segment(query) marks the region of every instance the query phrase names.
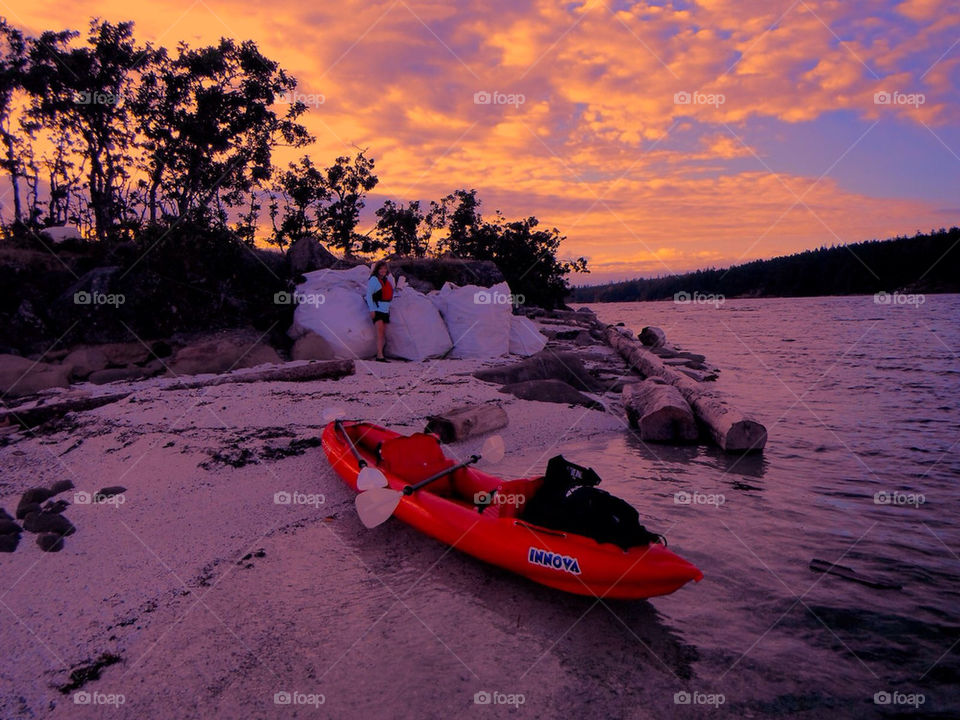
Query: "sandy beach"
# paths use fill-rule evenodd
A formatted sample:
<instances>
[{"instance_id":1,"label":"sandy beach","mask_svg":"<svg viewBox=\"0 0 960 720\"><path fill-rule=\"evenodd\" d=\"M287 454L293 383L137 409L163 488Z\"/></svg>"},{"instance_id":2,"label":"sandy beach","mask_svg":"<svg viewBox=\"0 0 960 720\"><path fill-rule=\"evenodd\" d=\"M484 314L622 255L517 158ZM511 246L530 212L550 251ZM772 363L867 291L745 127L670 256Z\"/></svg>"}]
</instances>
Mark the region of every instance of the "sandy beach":
<instances>
[{"instance_id":1,"label":"sandy beach","mask_svg":"<svg viewBox=\"0 0 960 720\"><path fill-rule=\"evenodd\" d=\"M475 707L475 692L503 693L493 703L521 692L531 714L559 714L577 703L564 689L577 685L605 653L643 650L636 640L618 631L619 643L584 663L566 663L566 632L594 602L550 591L461 555L393 521L373 530L364 530L353 509L353 495L332 472L318 444L319 431L332 414L373 420L402 431L421 430L427 415L459 404L500 400L511 416L504 434L508 454L542 448L543 464L564 437L584 438L621 429L621 419L587 408L519 400L469 375L487 361L445 361L379 364L358 360L356 375L326 382L233 384L190 390L167 390L169 378L109 386L132 391L127 399L89 412L73 414L0 450L5 473L1 503L12 511L22 490L67 478L74 482L66 515L78 529L59 554L42 553L29 534L5 561L0 601L5 615L2 714L4 718L169 717L261 717L282 711L292 717L330 716L443 717ZM102 503L84 502L86 493L119 484L127 491ZM71 672L106 661L99 678L84 682ZM480 446L480 439L448 446L449 454L465 456ZM639 602L627 614L653 615L651 606ZM601 611L591 619L606 626L619 621Z\"/></svg>"}]
</instances>

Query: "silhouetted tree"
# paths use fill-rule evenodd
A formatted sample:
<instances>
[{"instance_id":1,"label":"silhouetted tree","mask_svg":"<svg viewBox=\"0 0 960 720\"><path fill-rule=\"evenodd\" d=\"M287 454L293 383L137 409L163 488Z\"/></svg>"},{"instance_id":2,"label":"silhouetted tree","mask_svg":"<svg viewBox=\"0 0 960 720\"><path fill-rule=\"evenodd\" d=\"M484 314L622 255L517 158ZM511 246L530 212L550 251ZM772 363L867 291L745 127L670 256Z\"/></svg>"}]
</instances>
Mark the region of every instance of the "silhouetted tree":
<instances>
[{"instance_id":1,"label":"silhouetted tree","mask_svg":"<svg viewBox=\"0 0 960 720\"><path fill-rule=\"evenodd\" d=\"M276 245L282 249L291 242L305 235L320 233L324 218L326 205L331 197L331 190L326 186L326 174L314 165L309 157L305 156L295 163L290 163L287 170L275 172L274 182L268 194L270 198L269 211L274 233L269 239L270 243ZM281 201L283 206L281 214Z\"/></svg>"},{"instance_id":2,"label":"silhouetted tree","mask_svg":"<svg viewBox=\"0 0 960 720\"><path fill-rule=\"evenodd\" d=\"M405 206L388 200L376 212L378 219L376 230L378 237L385 243L392 244L394 251L400 255L410 255L423 258L427 252L432 229L420 207L420 201L412 201Z\"/></svg>"},{"instance_id":3,"label":"silhouetted tree","mask_svg":"<svg viewBox=\"0 0 960 720\"><path fill-rule=\"evenodd\" d=\"M136 140L128 105L136 80L138 62L151 53L150 46L137 46L132 39L132 22L113 24L95 19L91 23L86 47L66 47L64 33L45 32L30 48L30 68L25 82L32 95L31 119L61 135L68 134L75 138L86 163L86 185L97 238L105 239L119 221L125 220L128 209L125 205L124 186L130 178L132 155Z\"/></svg>"},{"instance_id":4,"label":"silhouetted tree","mask_svg":"<svg viewBox=\"0 0 960 720\"><path fill-rule=\"evenodd\" d=\"M165 50L158 53L151 68L145 72L134 105L142 131L147 138L144 168L149 179L145 187L149 219L155 221L160 211L180 217L190 214L199 219L213 219L222 225L225 221L223 208L243 206L255 187L271 178L271 151L281 142L298 148L312 140L305 128L295 120L307 109L302 103L292 103L281 116L272 108L280 96L296 87L296 81L260 52L253 41L238 43L223 38L218 45L193 50L180 43L176 58L169 58Z\"/></svg>"},{"instance_id":5,"label":"silhouetted tree","mask_svg":"<svg viewBox=\"0 0 960 720\"><path fill-rule=\"evenodd\" d=\"M365 206L364 196L377 185L379 178L373 174L374 160L366 157L362 150L352 159L348 156L338 157L334 164L324 171L326 188L330 191L332 201L324 210L322 226L329 243L342 251L347 255L352 255L355 244L359 244L361 252L372 252L383 248L384 244L378 239L357 235L355 231L361 209Z\"/></svg>"},{"instance_id":6,"label":"silhouetted tree","mask_svg":"<svg viewBox=\"0 0 960 720\"><path fill-rule=\"evenodd\" d=\"M10 26L4 18L0 18L0 139L6 152L0 161L0 168L9 173L14 206L14 221L19 224L23 218L19 180L24 174L23 156L24 150L22 136L14 132L12 116L15 100L23 88L28 59L28 41L20 31Z\"/></svg>"}]
</instances>

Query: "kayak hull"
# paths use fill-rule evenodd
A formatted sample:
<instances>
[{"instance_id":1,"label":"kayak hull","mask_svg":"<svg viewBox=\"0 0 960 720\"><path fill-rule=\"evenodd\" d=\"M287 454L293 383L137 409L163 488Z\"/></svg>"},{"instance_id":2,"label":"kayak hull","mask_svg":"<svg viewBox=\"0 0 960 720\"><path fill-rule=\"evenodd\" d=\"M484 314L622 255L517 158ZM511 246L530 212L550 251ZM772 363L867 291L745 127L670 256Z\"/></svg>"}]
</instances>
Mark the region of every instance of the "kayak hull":
<instances>
[{"instance_id":1,"label":"kayak hull","mask_svg":"<svg viewBox=\"0 0 960 720\"><path fill-rule=\"evenodd\" d=\"M518 574L543 585L574 594L604 598L640 599L670 594L691 581L699 582L703 576L700 570L664 546L656 543L624 550L620 547L575 534L548 529L525 522L519 517L493 513L488 509L481 513L472 502L458 496L448 497L424 489L401 498L393 516L422 533L475 558ZM341 432L332 423L323 430L322 447L334 470L355 492L360 468ZM379 466L374 444L403 436L375 425L364 423L342 423L364 460L371 466ZM531 481L505 481L473 468L464 468L453 473L454 485L503 491L511 483L528 483L524 487L531 487ZM391 489L402 491L410 482L380 465Z\"/></svg>"}]
</instances>

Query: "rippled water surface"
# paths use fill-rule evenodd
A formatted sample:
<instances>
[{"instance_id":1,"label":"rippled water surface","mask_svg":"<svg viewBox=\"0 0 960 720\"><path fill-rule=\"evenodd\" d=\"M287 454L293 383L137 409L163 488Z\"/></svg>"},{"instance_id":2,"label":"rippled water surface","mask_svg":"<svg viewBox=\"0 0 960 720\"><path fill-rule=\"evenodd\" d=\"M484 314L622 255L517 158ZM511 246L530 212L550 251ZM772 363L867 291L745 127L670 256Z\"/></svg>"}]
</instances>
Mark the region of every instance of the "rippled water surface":
<instances>
[{"instance_id":1,"label":"rippled water surface","mask_svg":"<svg viewBox=\"0 0 960 720\"><path fill-rule=\"evenodd\" d=\"M921 306L877 305L872 297L730 300L721 306L665 303L624 303L591 305L604 322L623 322L635 332L650 324L664 329L671 344L702 354L722 371L716 385L738 408L753 414L767 426L770 440L763 455L738 459L707 447L675 448L644 444L626 432L602 441L578 441L574 430L560 443L565 456L598 469L605 487L637 505L648 527L666 534L672 547L704 570L704 582L651 602L665 627L693 649L692 676L683 685L696 692L725 695L721 713L832 716L960 715L960 532L957 527L960 471L960 295L929 295ZM813 558L836 562L870 578L902 585L902 589L877 589L809 570ZM512 457L504 474L524 472L524 457ZM686 494L699 502L677 504L678 492Z\"/></svg>"}]
</instances>

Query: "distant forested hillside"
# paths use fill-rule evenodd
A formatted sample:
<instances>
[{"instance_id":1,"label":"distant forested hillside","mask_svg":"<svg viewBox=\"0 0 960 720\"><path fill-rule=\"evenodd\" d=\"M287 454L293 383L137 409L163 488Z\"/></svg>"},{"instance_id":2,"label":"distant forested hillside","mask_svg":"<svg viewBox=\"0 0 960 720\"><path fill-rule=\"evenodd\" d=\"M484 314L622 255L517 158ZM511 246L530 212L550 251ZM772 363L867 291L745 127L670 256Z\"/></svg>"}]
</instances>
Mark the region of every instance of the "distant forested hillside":
<instances>
[{"instance_id":1,"label":"distant forested hillside","mask_svg":"<svg viewBox=\"0 0 960 720\"><path fill-rule=\"evenodd\" d=\"M914 236L806 251L793 255L755 261L725 269L710 269L659 278L639 279L602 285L574 287L568 302L615 302L668 299L681 292L720 293L726 297L785 297L860 294L871 294L882 291L909 290L913 292L960 292L960 228L955 227Z\"/></svg>"}]
</instances>

